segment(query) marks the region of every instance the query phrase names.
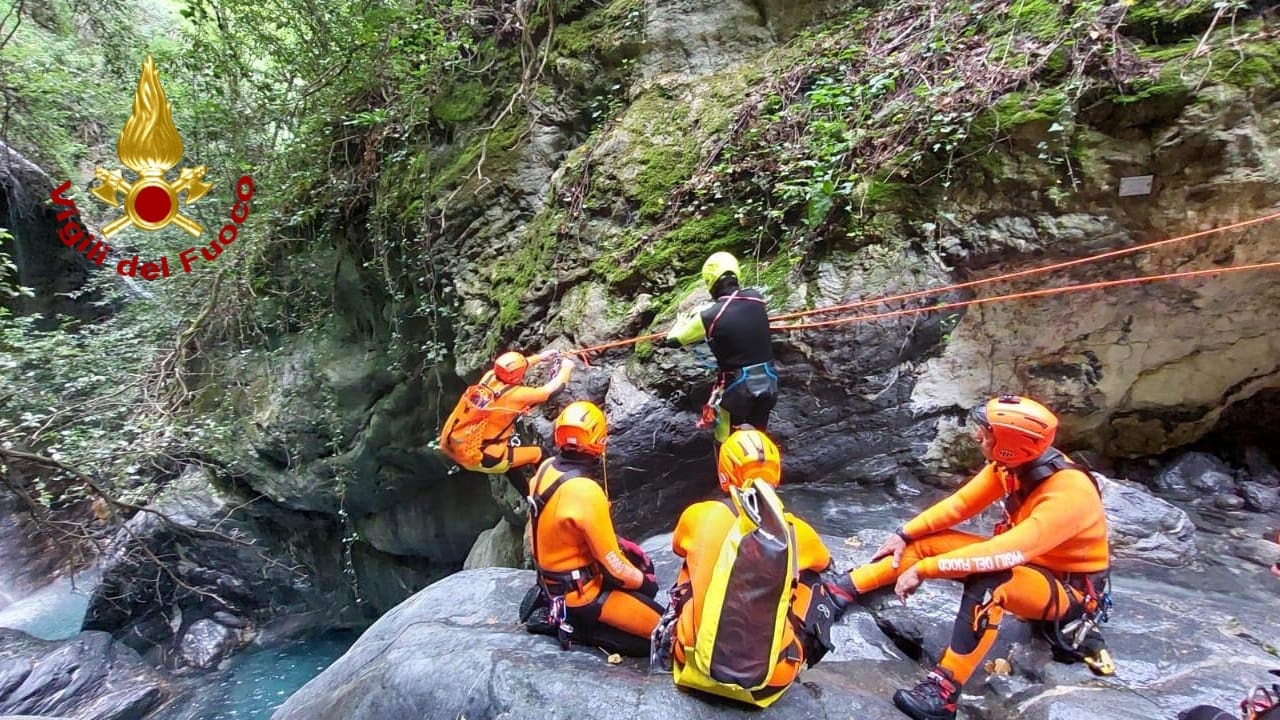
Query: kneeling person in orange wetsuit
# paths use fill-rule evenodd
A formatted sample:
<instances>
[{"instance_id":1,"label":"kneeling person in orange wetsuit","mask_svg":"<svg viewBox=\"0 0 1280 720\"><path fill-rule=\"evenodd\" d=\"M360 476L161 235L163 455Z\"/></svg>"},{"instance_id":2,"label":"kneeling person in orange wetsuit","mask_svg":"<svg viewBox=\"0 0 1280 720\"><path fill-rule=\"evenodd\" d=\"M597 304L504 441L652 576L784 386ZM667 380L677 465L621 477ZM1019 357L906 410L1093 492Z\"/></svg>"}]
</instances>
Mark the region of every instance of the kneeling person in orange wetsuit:
<instances>
[{"instance_id":1,"label":"kneeling person in orange wetsuit","mask_svg":"<svg viewBox=\"0 0 1280 720\"><path fill-rule=\"evenodd\" d=\"M607 438L606 418L594 403L579 401L570 404L555 420L553 435L558 454L542 463L530 484L530 533L538 586L529 592L521 609L521 619L532 633L558 634L566 648L570 641L628 655L643 657L649 655L651 635L663 608L653 599L658 589L652 563L636 544L617 538L609 511L609 500L597 479Z\"/></svg>"},{"instance_id":2,"label":"kneeling person in orange wetsuit","mask_svg":"<svg viewBox=\"0 0 1280 720\"><path fill-rule=\"evenodd\" d=\"M1046 407L1030 399L1004 395L974 409L975 434L989 463L959 490L907 522L876 551L870 563L843 575L827 589L845 606L861 594L896 582L895 591L904 601L926 579L952 579L964 582L964 594L949 647L928 677L912 690L899 690L894 697L895 706L915 720L952 720L960 692L994 643L1005 611L1025 620L1044 622L1056 651L1069 651L1100 675L1114 672L1094 619L1107 613L1109 556L1107 522L1099 490L1091 476L1052 446L1059 420ZM1006 518L991 538L950 530L1003 498ZM1064 631L1076 639L1074 646L1063 638Z\"/></svg>"},{"instance_id":3,"label":"kneeling person in orange wetsuit","mask_svg":"<svg viewBox=\"0 0 1280 720\"><path fill-rule=\"evenodd\" d=\"M789 617L781 633L780 653L764 688L752 693L754 703L763 706L775 700L793 683L803 664L814 665L832 648L829 631L837 613L835 604L827 597L822 574L831 569L831 555L810 524L786 511L782 515L795 540L795 569L800 573L791 593ZM737 521L736 508L727 498L696 503L682 512L672 538L673 552L684 559L671 600L675 615L675 630L670 655L679 666L686 663L686 648L695 648L707 603L707 593L717 561ZM776 488L780 482L780 453L774 442L760 430L739 430L732 433L718 451L719 485L724 492L762 482ZM757 624L746 622L747 608L733 608L733 620L727 620L730 610L722 607L719 628L733 623L728 642L744 648L723 648L723 652L738 652L748 646L769 651L774 618L761 618ZM765 612L775 610L757 590L750 598L760 601ZM739 637L746 624L759 630L759 637ZM728 604L748 596L726 592L724 603ZM791 583L791 578L779 578L780 582ZM741 555L738 562L749 561ZM718 646L711 655L722 651Z\"/></svg>"},{"instance_id":4,"label":"kneeling person in orange wetsuit","mask_svg":"<svg viewBox=\"0 0 1280 720\"><path fill-rule=\"evenodd\" d=\"M515 352L505 352L497 358L492 369L483 376L478 383L467 388L442 428L439 445L442 452L464 469L488 474L504 474L522 497L528 494L527 472L518 469L532 468L542 461L544 454L540 445L522 445L515 433L515 424L520 417L534 407L545 402L567 384L574 366L571 358L561 357L557 373L551 381L540 387L530 387L521 384L528 369L557 355L549 352L528 356Z\"/></svg>"}]
</instances>

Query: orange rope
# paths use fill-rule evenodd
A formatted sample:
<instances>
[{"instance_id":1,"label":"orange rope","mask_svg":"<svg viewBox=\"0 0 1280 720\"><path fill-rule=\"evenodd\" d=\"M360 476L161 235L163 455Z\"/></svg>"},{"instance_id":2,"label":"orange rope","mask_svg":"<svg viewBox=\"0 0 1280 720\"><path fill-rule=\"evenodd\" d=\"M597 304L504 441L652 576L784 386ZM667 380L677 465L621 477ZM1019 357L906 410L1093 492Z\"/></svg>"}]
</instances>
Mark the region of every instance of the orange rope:
<instances>
[{"instance_id":1,"label":"orange rope","mask_svg":"<svg viewBox=\"0 0 1280 720\"><path fill-rule=\"evenodd\" d=\"M992 277L886 297L875 298L842 305L830 306L783 314L770 318L774 322L827 313L855 309L877 304L909 299L1045 273L1077 265L1128 255L1166 245L1272 221L1280 218L1280 211L1268 215L1220 227L1185 235L1053 264L1042 267L998 275Z\"/></svg>"},{"instance_id":2,"label":"orange rope","mask_svg":"<svg viewBox=\"0 0 1280 720\"><path fill-rule=\"evenodd\" d=\"M647 335L616 341L565 352L565 354L582 355L634 344L664 337L667 333L656 333Z\"/></svg>"},{"instance_id":3,"label":"orange rope","mask_svg":"<svg viewBox=\"0 0 1280 720\"><path fill-rule=\"evenodd\" d=\"M1280 268L1280 261L1195 271L1189 271L1073 285L1061 287L1021 292L942 304L818 322L771 326L774 331L789 331L825 328L850 323L884 319L1008 300L1041 297L1070 292L1091 290L1172 279L1191 278L1232 272L1273 268Z\"/></svg>"},{"instance_id":4,"label":"orange rope","mask_svg":"<svg viewBox=\"0 0 1280 720\"><path fill-rule=\"evenodd\" d=\"M782 314L770 318L770 322L775 322L828 313L856 309L888 302L901 301L1045 273L1073 266L1129 255L1162 246L1256 225L1280 219L1280 211L1271 214L1211 229L1035 268L998 275L992 277L890 296L874 298L850 303ZM1235 271L1268 268L1279 263L1262 264L1134 278L1011 294L904 310L803 324L771 326L774 330L814 329L862 321L914 314L1003 300L1050 295L1073 291L1132 284L1183 277L1191 277ZM628 346L665 337L666 333L654 333L568 351L564 354L581 356L585 362L587 354Z\"/></svg>"}]
</instances>

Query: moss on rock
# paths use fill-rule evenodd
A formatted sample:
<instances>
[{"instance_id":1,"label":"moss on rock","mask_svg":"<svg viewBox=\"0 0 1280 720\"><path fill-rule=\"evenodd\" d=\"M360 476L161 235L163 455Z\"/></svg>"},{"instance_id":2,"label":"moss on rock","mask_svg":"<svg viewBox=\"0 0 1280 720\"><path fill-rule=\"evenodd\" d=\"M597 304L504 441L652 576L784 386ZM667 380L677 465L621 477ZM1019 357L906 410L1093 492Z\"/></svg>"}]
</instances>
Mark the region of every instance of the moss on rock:
<instances>
[{"instance_id":1,"label":"moss on rock","mask_svg":"<svg viewBox=\"0 0 1280 720\"><path fill-rule=\"evenodd\" d=\"M507 115L493 130L487 132L480 130L473 135L453 153L447 154L438 171L431 173L428 182L428 195L435 196L456 188L477 168L483 156L483 172L487 175L500 176L514 168L520 157L519 148L520 142L527 129L527 119L522 115Z\"/></svg>"},{"instance_id":2,"label":"moss on rock","mask_svg":"<svg viewBox=\"0 0 1280 720\"><path fill-rule=\"evenodd\" d=\"M475 119L484 111L490 99L489 89L481 81L473 80L452 85L434 99L431 110L434 117L441 122L453 124Z\"/></svg>"},{"instance_id":3,"label":"moss on rock","mask_svg":"<svg viewBox=\"0 0 1280 720\"><path fill-rule=\"evenodd\" d=\"M564 212L554 208L545 208L534 216L519 233L514 251L504 256L501 262L493 266L490 280L491 296L497 302L497 312L485 339L485 354L494 352L503 333L517 325L530 305L530 293L540 281L556 277L554 263L557 245L564 223Z\"/></svg>"},{"instance_id":4,"label":"moss on rock","mask_svg":"<svg viewBox=\"0 0 1280 720\"><path fill-rule=\"evenodd\" d=\"M635 55L639 50L638 35L643 26L644 16L644 0L614 0L604 8L590 13L580 19L555 28L552 40L552 51L556 56L580 59L593 57L613 62Z\"/></svg>"},{"instance_id":5,"label":"moss on rock","mask_svg":"<svg viewBox=\"0 0 1280 720\"><path fill-rule=\"evenodd\" d=\"M1014 0L1009 12L1008 19L1013 27L1040 40L1052 40L1062 31L1062 4L1054 0Z\"/></svg>"}]
</instances>

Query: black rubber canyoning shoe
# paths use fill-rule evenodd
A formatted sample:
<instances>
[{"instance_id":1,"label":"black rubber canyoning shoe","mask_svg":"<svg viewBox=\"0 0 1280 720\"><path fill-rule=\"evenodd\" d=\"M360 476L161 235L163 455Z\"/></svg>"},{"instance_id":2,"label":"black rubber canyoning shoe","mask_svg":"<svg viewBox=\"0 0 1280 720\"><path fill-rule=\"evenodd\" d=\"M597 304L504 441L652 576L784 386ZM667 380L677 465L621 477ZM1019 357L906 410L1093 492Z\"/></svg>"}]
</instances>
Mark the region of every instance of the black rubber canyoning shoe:
<instances>
[{"instance_id":1,"label":"black rubber canyoning shoe","mask_svg":"<svg viewBox=\"0 0 1280 720\"><path fill-rule=\"evenodd\" d=\"M522 623L527 623L535 610L549 608L550 604L546 594L539 586L535 585L528 590L521 603L519 611L519 618Z\"/></svg>"},{"instance_id":2,"label":"black rubber canyoning shoe","mask_svg":"<svg viewBox=\"0 0 1280 720\"><path fill-rule=\"evenodd\" d=\"M893 697L893 702L898 709L915 720L955 720L960 688L952 680L945 670L935 670L927 675L925 679L910 690L898 690Z\"/></svg>"},{"instance_id":3,"label":"black rubber canyoning shoe","mask_svg":"<svg viewBox=\"0 0 1280 720\"><path fill-rule=\"evenodd\" d=\"M544 635L554 637L558 637L558 626L551 620L549 608L541 607L535 609L524 623L526 631L531 634Z\"/></svg>"}]
</instances>

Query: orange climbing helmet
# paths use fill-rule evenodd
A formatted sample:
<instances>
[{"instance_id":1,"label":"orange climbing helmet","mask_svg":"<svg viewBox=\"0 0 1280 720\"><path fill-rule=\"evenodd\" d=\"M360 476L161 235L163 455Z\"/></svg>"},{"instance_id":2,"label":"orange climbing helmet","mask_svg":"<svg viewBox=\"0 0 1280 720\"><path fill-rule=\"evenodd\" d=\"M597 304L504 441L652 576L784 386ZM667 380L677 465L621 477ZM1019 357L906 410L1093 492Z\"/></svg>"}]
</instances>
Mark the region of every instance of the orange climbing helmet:
<instances>
[{"instance_id":1,"label":"orange climbing helmet","mask_svg":"<svg viewBox=\"0 0 1280 720\"><path fill-rule=\"evenodd\" d=\"M741 487L750 479L761 480L776 488L780 482L781 471L779 450L774 442L763 432L754 429L734 431L720 448L718 459L718 472L721 489L727 493L730 485Z\"/></svg>"},{"instance_id":2,"label":"orange climbing helmet","mask_svg":"<svg viewBox=\"0 0 1280 720\"><path fill-rule=\"evenodd\" d=\"M1017 466L1036 459L1052 446L1058 426L1058 419L1048 408L1031 399L1014 395L1002 395L974 408L969 415L983 430L990 434L991 442L983 447L984 453L989 460L1008 466Z\"/></svg>"},{"instance_id":3,"label":"orange climbing helmet","mask_svg":"<svg viewBox=\"0 0 1280 720\"><path fill-rule=\"evenodd\" d=\"M502 354L495 360L493 370L497 379L504 383L512 385L521 383L528 368L528 361L521 353L510 351Z\"/></svg>"},{"instance_id":4,"label":"orange climbing helmet","mask_svg":"<svg viewBox=\"0 0 1280 720\"><path fill-rule=\"evenodd\" d=\"M575 401L566 407L555 420L553 432L555 446L561 450L570 450L593 456L599 456L604 452L607 441L607 427L605 415L601 409L590 401Z\"/></svg>"}]
</instances>

